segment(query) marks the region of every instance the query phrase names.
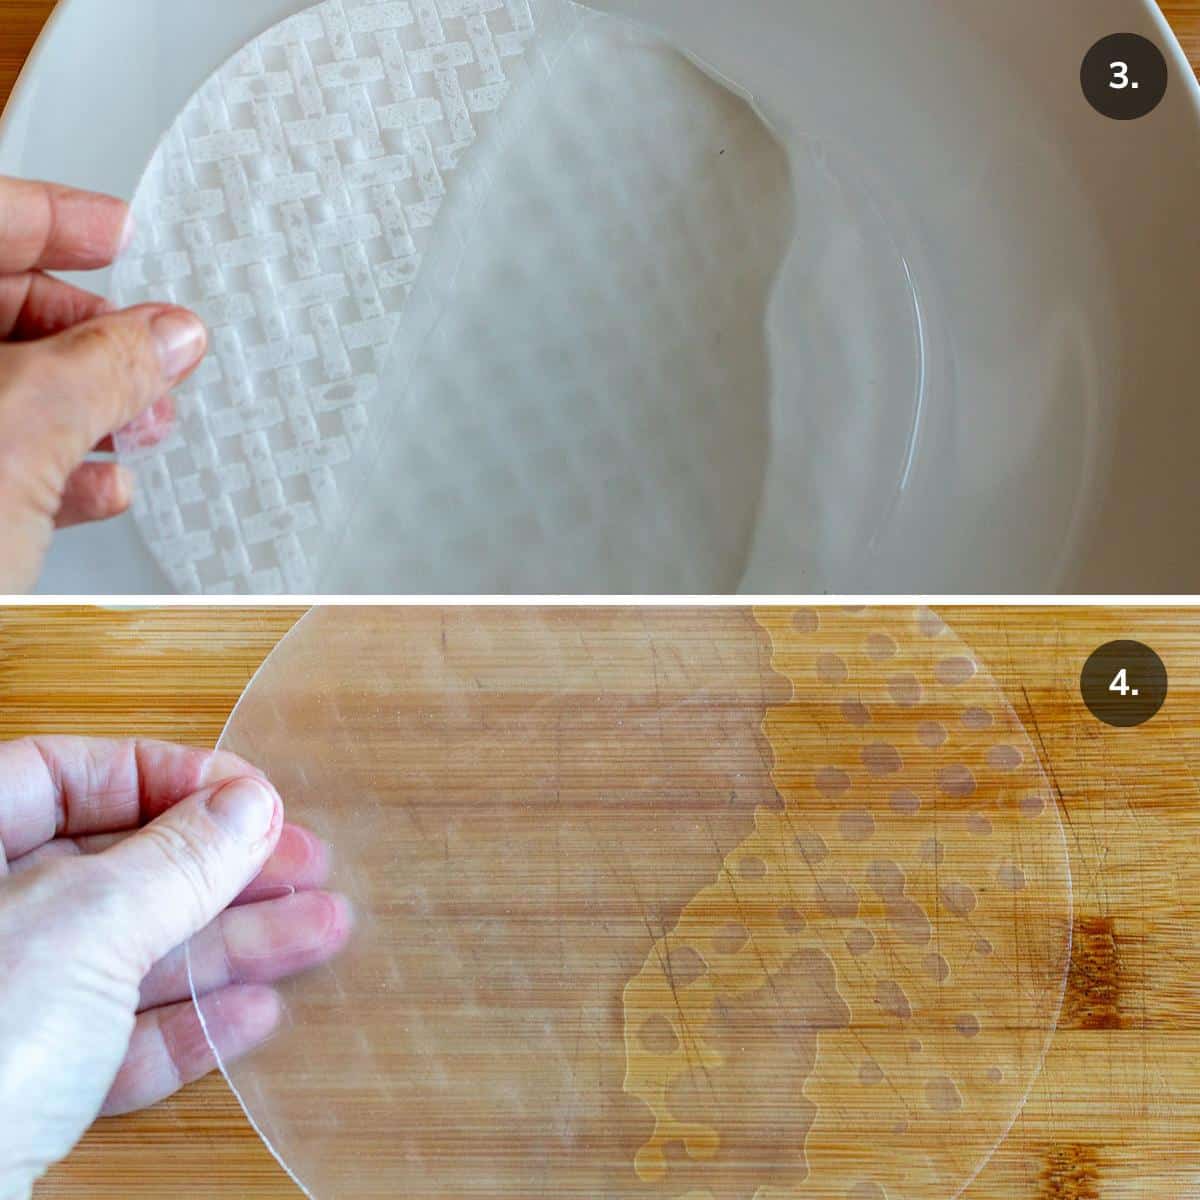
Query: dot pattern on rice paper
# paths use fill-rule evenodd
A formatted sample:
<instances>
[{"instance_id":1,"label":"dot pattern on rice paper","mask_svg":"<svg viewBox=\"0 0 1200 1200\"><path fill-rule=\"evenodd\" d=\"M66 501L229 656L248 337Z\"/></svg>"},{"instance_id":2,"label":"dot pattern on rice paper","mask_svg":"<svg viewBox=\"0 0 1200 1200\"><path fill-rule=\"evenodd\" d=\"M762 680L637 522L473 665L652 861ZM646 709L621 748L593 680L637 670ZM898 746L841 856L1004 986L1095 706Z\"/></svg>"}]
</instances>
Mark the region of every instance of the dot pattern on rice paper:
<instances>
[{"instance_id":1,"label":"dot pattern on rice paper","mask_svg":"<svg viewBox=\"0 0 1200 1200\"><path fill-rule=\"evenodd\" d=\"M1071 884L1062 825L1035 749L987 670L936 614L928 610L769 610L755 614L772 639L774 668L793 683L792 700L769 709L762 725L774 755L773 778L783 810L758 809L754 832L722 863L717 879L686 905L676 926L650 948L643 966L624 988L626 1089L654 1115L654 1129L636 1155L635 1170L642 1182L681 1200L721 1200L751 1193L756 1200L842 1196L951 1200L975 1177L1012 1124L1040 1067L1060 1011L1070 947ZM789 1177L766 1166L753 1181L723 1153L722 1112L684 1118L671 1108L682 1079L700 1069L710 1081L738 1068L738 1044L717 1038L740 1005L753 1021L757 997L792 986L794 964L814 954L835 980L802 1097L813 1109L800 1164ZM704 969L683 985L663 967L684 948L695 953ZM842 1150L851 1142L871 1149L849 1175Z\"/></svg>"}]
</instances>

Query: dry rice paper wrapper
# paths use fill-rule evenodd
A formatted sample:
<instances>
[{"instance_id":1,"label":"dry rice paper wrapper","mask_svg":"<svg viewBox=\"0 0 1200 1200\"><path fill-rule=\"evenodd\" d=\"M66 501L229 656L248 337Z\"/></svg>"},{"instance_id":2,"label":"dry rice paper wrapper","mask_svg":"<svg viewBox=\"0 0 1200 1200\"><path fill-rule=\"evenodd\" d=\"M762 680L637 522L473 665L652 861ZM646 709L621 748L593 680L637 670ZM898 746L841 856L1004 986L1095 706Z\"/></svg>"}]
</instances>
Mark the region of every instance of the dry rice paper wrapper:
<instances>
[{"instance_id":1,"label":"dry rice paper wrapper","mask_svg":"<svg viewBox=\"0 0 1200 1200\"><path fill-rule=\"evenodd\" d=\"M280 788L290 814L331 843L335 880L357 907L357 930L346 953L327 967L284 984L285 1026L267 1045L224 1069L253 1122L302 1187L319 1200L392 1196L692 1200L950 1200L966 1188L1010 1129L1038 1075L1062 1005L1071 941L1071 877L1057 806L1034 745L987 671L934 614L918 611L330 610L312 612L275 649L241 700L220 743L263 767Z\"/></svg>"}]
</instances>

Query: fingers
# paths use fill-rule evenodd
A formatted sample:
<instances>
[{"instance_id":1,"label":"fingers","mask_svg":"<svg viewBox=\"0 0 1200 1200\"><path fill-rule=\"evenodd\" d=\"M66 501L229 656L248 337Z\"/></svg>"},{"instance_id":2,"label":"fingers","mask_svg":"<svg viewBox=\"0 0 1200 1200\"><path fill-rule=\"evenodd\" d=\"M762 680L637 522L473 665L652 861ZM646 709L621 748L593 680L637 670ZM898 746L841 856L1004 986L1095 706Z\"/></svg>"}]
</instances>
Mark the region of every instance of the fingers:
<instances>
[{"instance_id":1,"label":"fingers","mask_svg":"<svg viewBox=\"0 0 1200 1200\"><path fill-rule=\"evenodd\" d=\"M188 1002L157 1009L138 1017L125 1059L101 1109L101 1116L115 1116L145 1108L166 1098L181 1087L204 1076L217 1065L209 1040L216 1046L223 1062L230 1062L270 1037L281 1017L280 999L269 987L231 987L204 1000L204 1016L208 1037L195 1006Z\"/></svg>"},{"instance_id":2,"label":"fingers","mask_svg":"<svg viewBox=\"0 0 1200 1200\"><path fill-rule=\"evenodd\" d=\"M23 380L27 405L37 413L38 421L29 423L30 452L58 465L66 476L104 438L129 424L194 370L207 350L207 333L197 317L183 309L160 305L148 305L121 312L105 314L39 341L7 348L6 354L22 356L11 374Z\"/></svg>"},{"instance_id":3,"label":"fingers","mask_svg":"<svg viewBox=\"0 0 1200 1200\"><path fill-rule=\"evenodd\" d=\"M81 524L105 520L121 515L128 509L132 499L132 479L127 469L114 462L87 462L78 467L68 478L63 494L62 504L56 518L56 527L62 529Z\"/></svg>"},{"instance_id":4,"label":"fingers","mask_svg":"<svg viewBox=\"0 0 1200 1200\"><path fill-rule=\"evenodd\" d=\"M161 397L118 432L122 439L123 449L141 449L157 445L169 435L174 425L176 411L174 399L170 394ZM110 452L115 449L114 439L110 436L102 440L97 449L101 451Z\"/></svg>"},{"instance_id":5,"label":"fingers","mask_svg":"<svg viewBox=\"0 0 1200 1200\"><path fill-rule=\"evenodd\" d=\"M91 863L93 886L101 880L104 934L115 940L117 952L141 980L155 963L216 918L261 870L277 842L282 824L282 805L275 790L262 778L241 778L209 788L172 807L140 831L86 862Z\"/></svg>"},{"instance_id":6,"label":"fingers","mask_svg":"<svg viewBox=\"0 0 1200 1200\"><path fill-rule=\"evenodd\" d=\"M11 274L36 270L80 270L100 268L111 263L126 246L131 230L127 205L115 198L58 185L0 177L0 228L5 232L0 244L0 273Z\"/></svg>"},{"instance_id":7,"label":"fingers","mask_svg":"<svg viewBox=\"0 0 1200 1200\"><path fill-rule=\"evenodd\" d=\"M235 900L235 904L253 903L323 887L329 879L330 869L328 849L323 841L301 826L285 824L275 850L259 875Z\"/></svg>"},{"instance_id":8,"label":"fingers","mask_svg":"<svg viewBox=\"0 0 1200 1200\"><path fill-rule=\"evenodd\" d=\"M114 462L87 461L76 468L68 478L63 489L61 504L55 520L56 527L61 529L84 523L107 520L125 513L132 501L134 479L126 468ZM158 444L168 436L173 425L175 410L173 398L165 395L122 430L124 448L147 448ZM95 449L100 452L110 453L115 449L113 437L106 437Z\"/></svg>"},{"instance_id":9,"label":"fingers","mask_svg":"<svg viewBox=\"0 0 1200 1200\"><path fill-rule=\"evenodd\" d=\"M111 304L104 298L38 272L0 277L0 339L10 338L16 341L25 341L52 335L113 310Z\"/></svg>"},{"instance_id":10,"label":"fingers","mask_svg":"<svg viewBox=\"0 0 1200 1200\"><path fill-rule=\"evenodd\" d=\"M131 831L94 835L76 838L59 838L49 841L7 864L9 875L16 877L52 862L97 853L131 835Z\"/></svg>"},{"instance_id":11,"label":"fingers","mask_svg":"<svg viewBox=\"0 0 1200 1200\"><path fill-rule=\"evenodd\" d=\"M331 960L346 944L353 925L351 906L343 896L317 890L227 910L186 945L176 948L153 966L140 987L140 1009L146 1009L188 998L193 985L200 996L237 984L268 984ZM190 955L191 981L187 978Z\"/></svg>"},{"instance_id":12,"label":"fingers","mask_svg":"<svg viewBox=\"0 0 1200 1200\"><path fill-rule=\"evenodd\" d=\"M169 435L174 425L176 410L174 398L169 394L162 397L117 433L122 439L124 448L146 448L159 444ZM102 439L93 449L100 453L114 453L116 449L115 437L111 435Z\"/></svg>"},{"instance_id":13,"label":"fingers","mask_svg":"<svg viewBox=\"0 0 1200 1200\"><path fill-rule=\"evenodd\" d=\"M146 740L115 741L72 737L29 738L0 745L0 846L10 862L58 836L76 836L134 829L204 788L234 778L262 775L258 770L235 755Z\"/></svg>"},{"instance_id":14,"label":"fingers","mask_svg":"<svg viewBox=\"0 0 1200 1200\"><path fill-rule=\"evenodd\" d=\"M325 887L330 875L329 853L325 843L305 828L285 822L274 851L258 876L234 901L235 905L255 903ZM8 869L14 877L52 861L99 853L133 835L133 830L53 839L8 863ZM0 860L0 876L5 872Z\"/></svg>"},{"instance_id":15,"label":"fingers","mask_svg":"<svg viewBox=\"0 0 1200 1200\"><path fill-rule=\"evenodd\" d=\"M0 340L29 341L55 335L114 310L109 300L38 272L31 272L23 275L0 276ZM175 406L171 395L163 395L121 431L129 442L139 448L157 444L167 436L174 422ZM110 453L114 448L112 437L105 437L94 449Z\"/></svg>"}]
</instances>

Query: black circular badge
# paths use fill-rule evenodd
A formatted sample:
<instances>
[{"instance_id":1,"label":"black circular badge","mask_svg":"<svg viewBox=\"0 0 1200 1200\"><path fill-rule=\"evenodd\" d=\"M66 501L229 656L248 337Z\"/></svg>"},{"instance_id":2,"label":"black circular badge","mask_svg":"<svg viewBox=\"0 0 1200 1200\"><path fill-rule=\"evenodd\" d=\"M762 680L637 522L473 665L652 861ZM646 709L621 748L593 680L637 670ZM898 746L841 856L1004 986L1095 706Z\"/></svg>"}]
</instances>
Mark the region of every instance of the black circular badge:
<instances>
[{"instance_id":1,"label":"black circular badge","mask_svg":"<svg viewBox=\"0 0 1200 1200\"><path fill-rule=\"evenodd\" d=\"M1160 711L1167 697L1168 681L1166 668L1159 656L1146 645L1131 640L1109 642L1094 652L1087 661L1081 674L1081 694L1088 708L1100 721L1117 728L1132 728L1148 722Z\"/></svg>"},{"instance_id":2,"label":"black circular badge","mask_svg":"<svg viewBox=\"0 0 1200 1200\"><path fill-rule=\"evenodd\" d=\"M1104 38L1093 47L1084 60L1081 73L1083 91L1090 104L1105 117L1123 121L1140 119L1155 110L1165 97L1168 88L1169 72L1166 57L1155 43L1137 34L1123 33Z\"/></svg>"}]
</instances>

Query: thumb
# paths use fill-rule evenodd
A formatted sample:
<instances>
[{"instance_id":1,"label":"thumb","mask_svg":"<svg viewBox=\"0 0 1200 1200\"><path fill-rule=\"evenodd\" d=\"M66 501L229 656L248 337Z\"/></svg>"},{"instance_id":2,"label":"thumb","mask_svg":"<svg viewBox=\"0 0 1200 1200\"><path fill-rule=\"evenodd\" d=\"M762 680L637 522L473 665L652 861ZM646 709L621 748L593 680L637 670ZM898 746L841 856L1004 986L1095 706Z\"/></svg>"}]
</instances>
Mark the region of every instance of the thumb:
<instances>
[{"instance_id":1,"label":"thumb","mask_svg":"<svg viewBox=\"0 0 1200 1200\"><path fill-rule=\"evenodd\" d=\"M200 792L175 805L138 832L96 856L96 866L104 869L109 902L101 907L113 924L112 931L141 977L157 961L210 923L260 872L277 843L283 824L282 802L273 787L259 778L238 778Z\"/></svg>"},{"instance_id":2,"label":"thumb","mask_svg":"<svg viewBox=\"0 0 1200 1200\"><path fill-rule=\"evenodd\" d=\"M56 443L51 449L64 456L69 471L102 439L122 428L197 368L207 348L207 332L198 317L184 309L165 305L148 305L103 315L48 338L25 345L23 352L33 360L27 376L38 390L39 428Z\"/></svg>"}]
</instances>

